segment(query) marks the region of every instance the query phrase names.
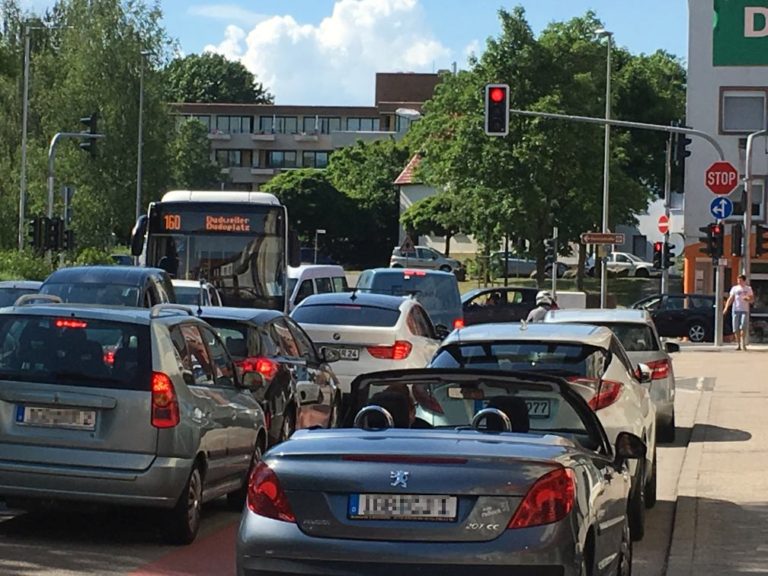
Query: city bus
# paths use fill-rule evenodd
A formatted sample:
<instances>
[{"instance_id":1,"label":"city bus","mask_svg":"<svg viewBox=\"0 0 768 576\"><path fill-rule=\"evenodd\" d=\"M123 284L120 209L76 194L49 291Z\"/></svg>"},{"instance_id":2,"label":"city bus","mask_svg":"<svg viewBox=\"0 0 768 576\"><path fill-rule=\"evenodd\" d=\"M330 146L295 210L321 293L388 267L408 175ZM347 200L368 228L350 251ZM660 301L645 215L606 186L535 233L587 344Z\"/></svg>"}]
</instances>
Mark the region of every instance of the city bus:
<instances>
[{"instance_id":1,"label":"city bus","mask_svg":"<svg viewBox=\"0 0 768 576\"><path fill-rule=\"evenodd\" d=\"M175 190L167 192L160 201L149 204L148 213L139 217L132 232L131 245L132 254L139 257L139 265L165 269L173 278L189 280L207 280L219 288L224 306L288 310L287 265L299 264L298 238L289 233L287 209L274 195L260 192Z\"/></svg>"}]
</instances>

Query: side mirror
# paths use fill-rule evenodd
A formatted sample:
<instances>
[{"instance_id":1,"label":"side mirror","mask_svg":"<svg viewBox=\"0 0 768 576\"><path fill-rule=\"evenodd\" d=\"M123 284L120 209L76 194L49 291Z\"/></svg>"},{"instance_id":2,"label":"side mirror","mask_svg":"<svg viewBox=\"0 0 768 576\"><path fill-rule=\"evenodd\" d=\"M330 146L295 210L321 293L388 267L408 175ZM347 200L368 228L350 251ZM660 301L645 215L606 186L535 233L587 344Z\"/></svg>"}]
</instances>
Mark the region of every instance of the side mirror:
<instances>
[{"instance_id":1,"label":"side mirror","mask_svg":"<svg viewBox=\"0 0 768 576\"><path fill-rule=\"evenodd\" d=\"M322 360L327 363L331 363L340 360L340 353L338 350L324 346L320 348L319 354Z\"/></svg>"},{"instance_id":2,"label":"side mirror","mask_svg":"<svg viewBox=\"0 0 768 576\"><path fill-rule=\"evenodd\" d=\"M639 382L643 384L651 383L652 379L652 372L650 368L646 364L640 363L636 370L636 376Z\"/></svg>"},{"instance_id":3,"label":"side mirror","mask_svg":"<svg viewBox=\"0 0 768 576\"><path fill-rule=\"evenodd\" d=\"M319 385L316 383L308 381L299 381L297 384L297 398L298 402L301 406L318 404L322 402L322 392Z\"/></svg>"},{"instance_id":4,"label":"side mirror","mask_svg":"<svg viewBox=\"0 0 768 576\"><path fill-rule=\"evenodd\" d=\"M669 341L665 342L665 349L667 353L675 353L680 352L680 345L677 343Z\"/></svg>"},{"instance_id":5,"label":"side mirror","mask_svg":"<svg viewBox=\"0 0 768 576\"><path fill-rule=\"evenodd\" d=\"M620 432L616 438L615 447L615 453L617 461L624 461L630 459L640 459L645 457L647 449L646 444L637 436L628 432Z\"/></svg>"},{"instance_id":6,"label":"side mirror","mask_svg":"<svg viewBox=\"0 0 768 576\"><path fill-rule=\"evenodd\" d=\"M148 219L146 215L140 215L135 224L132 230L130 243L131 253L134 256L140 256L143 250L144 240L147 228Z\"/></svg>"},{"instance_id":7,"label":"side mirror","mask_svg":"<svg viewBox=\"0 0 768 576\"><path fill-rule=\"evenodd\" d=\"M449 335L451 331L448 327L443 324L437 324L435 327L435 332L438 339L443 340Z\"/></svg>"}]
</instances>

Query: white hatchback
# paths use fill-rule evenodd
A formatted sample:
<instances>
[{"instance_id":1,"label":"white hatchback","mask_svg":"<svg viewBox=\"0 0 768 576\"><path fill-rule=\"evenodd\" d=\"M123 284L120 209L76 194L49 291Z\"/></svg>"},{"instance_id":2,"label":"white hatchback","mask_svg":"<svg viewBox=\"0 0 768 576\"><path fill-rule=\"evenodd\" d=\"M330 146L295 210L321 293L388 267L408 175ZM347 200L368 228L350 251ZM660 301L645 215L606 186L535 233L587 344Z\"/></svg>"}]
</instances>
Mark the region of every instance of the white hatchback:
<instances>
[{"instance_id":1,"label":"white hatchback","mask_svg":"<svg viewBox=\"0 0 768 576\"><path fill-rule=\"evenodd\" d=\"M436 330L424 308L413 298L356 292L346 293L319 294L307 297L291 312L291 317L301 325L316 345L337 351L340 359L332 365L344 394L350 392L350 384L354 378L364 373L400 368L424 368L440 345Z\"/></svg>"},{"instance_id":2,"label":"white hatchback","mask_svg":"<svg viewBox=\"0 0 768 576\"><path fill-rule=\"evenodd\" d=\"M435 368L467 368L527 372L559 376L570 382L596 412L613 444L621 431L630 432L643 439L647 447L646 459L632 463L633 486L629 510L633 539L639 540L644 534L645 509L654 506L656 498L656 412L647 389L639 380L650 380L651 372L644 364L636 370L619 340L609 328L582 324L545 324L505 323L475 325L453 331L443 342L429 366ZM556 407L542 404L530 403L529 418L547 418Z\"/></svg>"}]
</instances>

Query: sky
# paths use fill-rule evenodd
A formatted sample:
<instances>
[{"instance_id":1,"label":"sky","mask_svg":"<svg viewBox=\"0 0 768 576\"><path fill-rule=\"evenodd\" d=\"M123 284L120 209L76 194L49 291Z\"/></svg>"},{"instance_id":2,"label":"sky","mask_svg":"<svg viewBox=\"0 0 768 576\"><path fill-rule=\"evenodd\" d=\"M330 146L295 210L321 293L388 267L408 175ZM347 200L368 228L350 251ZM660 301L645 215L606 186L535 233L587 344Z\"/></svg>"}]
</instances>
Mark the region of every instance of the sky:
<instances>
[{"instance_id":1,"label":"sky","mask_svg":"<svg viewBox=\"0 0 768 576\"><path fill-rule=\"evenodd\" d=\"M687 0L221 0L159 0L166 29L171 37L177 40L180 52L186 54L214 51L243 63L274 96L278 104L329 105L374 105L375 72L429 72L466 66L468 54L480 54L488 38L500 34L497 12L500 7L510 10L519 5L523 6L534 32L539 33L549 22L566 20L592 9L614 35L616 43L635 53L652 53L660 48L683 58L687 57ZM50 0L21 0L22 5L34 10L51 4Z\"/></svg>"}]
</instances>

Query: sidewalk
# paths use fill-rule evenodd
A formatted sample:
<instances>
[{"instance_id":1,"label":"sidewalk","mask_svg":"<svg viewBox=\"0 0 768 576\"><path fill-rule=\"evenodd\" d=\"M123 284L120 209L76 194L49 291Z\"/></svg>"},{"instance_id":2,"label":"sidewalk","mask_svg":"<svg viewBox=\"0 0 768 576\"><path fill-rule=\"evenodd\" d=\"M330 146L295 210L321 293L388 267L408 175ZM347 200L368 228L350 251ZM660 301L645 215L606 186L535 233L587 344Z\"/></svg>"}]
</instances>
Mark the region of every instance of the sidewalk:
<instances>
[{"instance_id":1,"label":"sidewalk","mask_svg":"<svg viewBox=\"0 0 768 576\"><path fill-rule=\"evenodd\" d=\"M749 352L736 352L732 346L725 346L718 355L709 354L713 349L687 349L675 357L676 377L699 376L714 379L713 390L704 389L696 413L695 421L679 479L678 498L666 576L722 576L750 574L768 574L768 352L766 345L756 345Z\"/></svg>"}]
</instances>

